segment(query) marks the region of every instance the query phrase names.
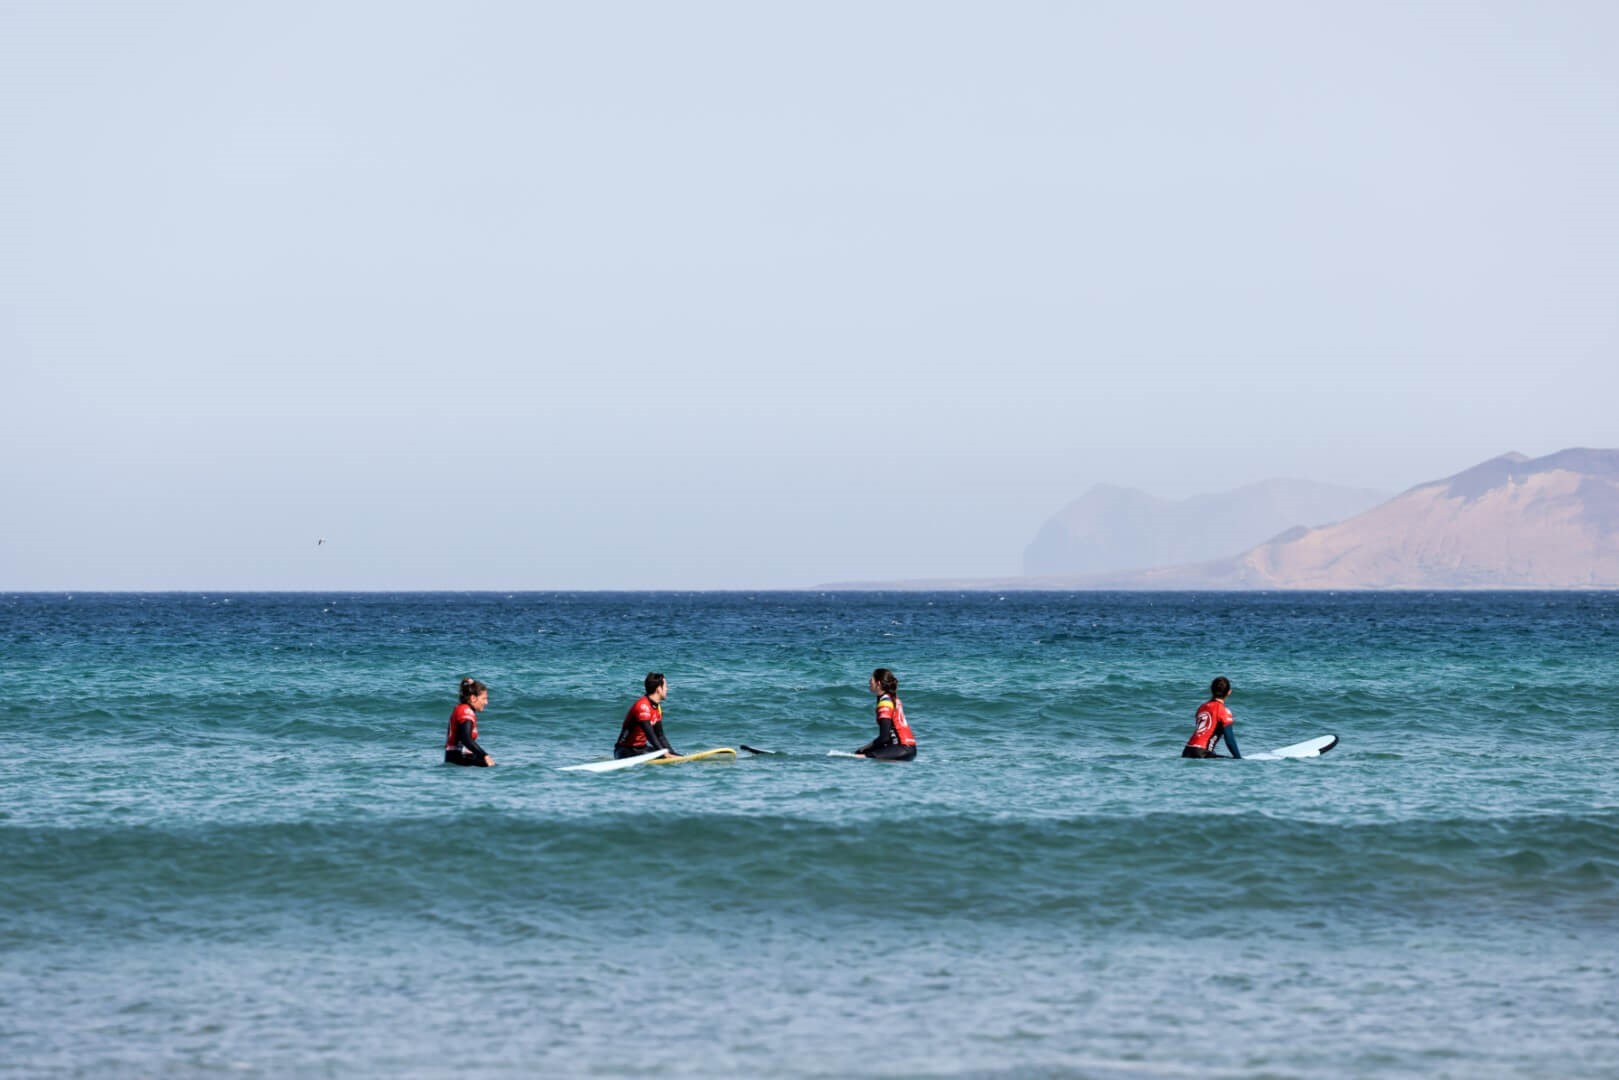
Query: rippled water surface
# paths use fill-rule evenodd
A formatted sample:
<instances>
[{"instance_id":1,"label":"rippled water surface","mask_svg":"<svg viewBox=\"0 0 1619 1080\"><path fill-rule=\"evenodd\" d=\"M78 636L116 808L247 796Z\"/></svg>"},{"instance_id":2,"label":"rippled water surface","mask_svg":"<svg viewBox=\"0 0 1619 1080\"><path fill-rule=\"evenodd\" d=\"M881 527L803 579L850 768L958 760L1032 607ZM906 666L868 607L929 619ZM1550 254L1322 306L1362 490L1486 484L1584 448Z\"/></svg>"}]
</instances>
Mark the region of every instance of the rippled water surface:
<instances>
[{"instance_id":1,"label":"rippled water surface","mask_svg":"<svg viewBox=\"0 0 1619 1080\"><path fill-rule=\"evenodd\" d=\"M1068 1076L1619 1076L1619 595L682 594L128 595L0 595L0 693L19 738L0 778L0 1075L405 1075ZM680 750L748 743L780 754L592 775L555 770L608 755L620 719L650 669L668 674L667 730ZM1212 675L1229 675L1242 748L1250 753L1328 732L1341 747L1307 762L1187 762L1177 756ZM875 665L894 667L922 752L910 765L827 758L875 733L865 678ZM493 688L480 736L501 763L491 771L443 767L440 746L458 678L470 673Z\"/></svg>"}]
</instances>

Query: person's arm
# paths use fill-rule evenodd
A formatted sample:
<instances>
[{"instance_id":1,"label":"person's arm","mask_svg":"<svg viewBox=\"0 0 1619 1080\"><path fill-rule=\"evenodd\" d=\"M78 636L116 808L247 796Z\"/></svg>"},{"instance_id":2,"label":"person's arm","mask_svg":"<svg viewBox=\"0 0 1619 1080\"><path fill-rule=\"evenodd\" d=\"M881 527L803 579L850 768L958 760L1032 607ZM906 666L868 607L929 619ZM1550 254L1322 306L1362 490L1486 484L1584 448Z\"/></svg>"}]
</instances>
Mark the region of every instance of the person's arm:
<instances>
[{"instance_id":1,"label":"person's arm","mask_svg":"<svg viewBox=\"0 0 1619 1080\"><path fill-rule=\"evenodd\" d=\"M1228 747L1233 758L1242 758L1240 750L1234 736L1234 723L1229 723L1221 730L1226 746Z\"/></svg>"},{"instance_id":2,"label":"person's arm","mask_svg":"<svg viewBox=\"0 0 1619 1080\"><path fill-rule=\"evenodd\" d=\"M665 749L671 756L680 756L671 745L663 729L663 722L655 721L646 726L649 738L649 743L652 747Z\"/></svg>"},{"instance_id":3,"label":"person's arm","mask_svg":"<svg viewBox=\"0 0 1619 1080\"><path fill-rule=\"evenodd\" d=\"M472 736L471 732L472 726L472 720L464 720L456 725L456 740L458 745L466 749L481 759L489 759L490 756Z\"/></svg>"},{"instance_id":4,"label":"person's arm","mask_svg":"<svg viewBox=\"0 0 1619 1080\"><path fill-rule=\"evenodd\" d=\"M879 735L869 743L854 752L863 755L891 745L898 740L892 720L887 717L879 716L877 721L879 728Z\"/></svg>"}]
</instances>

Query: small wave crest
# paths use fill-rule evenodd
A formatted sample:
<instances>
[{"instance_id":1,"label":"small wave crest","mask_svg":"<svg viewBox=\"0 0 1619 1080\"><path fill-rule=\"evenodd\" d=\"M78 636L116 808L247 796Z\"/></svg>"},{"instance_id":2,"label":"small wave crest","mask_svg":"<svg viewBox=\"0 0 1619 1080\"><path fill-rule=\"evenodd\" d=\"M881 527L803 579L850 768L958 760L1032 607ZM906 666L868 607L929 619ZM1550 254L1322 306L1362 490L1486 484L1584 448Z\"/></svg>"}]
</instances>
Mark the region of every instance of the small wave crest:
<instances>
[{"instance_id":1,"label":"small wave crest","mask_svg":"<svg viewBox=\"0 0 1619 1080\"><path fill-rule=\"evenodd\" d=\"M997 821L953 816L909 822L875 819L841 823L785 817L679 816L654 822L632 815L540 820L495 813L473 826L417 819L185 828L0 829L13 903L1 926L42 905L97 923L249 913L359 911L425 919L467 900L483 910L548 912L550 916L622 915L630 924L647 909L705 919L748 915L999 920L1076 919L1097 926L1198 925L1215 909L1226 913L1440 913L1463 905L1473 916L1562 907L1573 913L1610 911L1619 891L1619 815L1557 816L1330 827L1241 814L1216 821L1178 815Z\"/></svg>"}]
</instances>

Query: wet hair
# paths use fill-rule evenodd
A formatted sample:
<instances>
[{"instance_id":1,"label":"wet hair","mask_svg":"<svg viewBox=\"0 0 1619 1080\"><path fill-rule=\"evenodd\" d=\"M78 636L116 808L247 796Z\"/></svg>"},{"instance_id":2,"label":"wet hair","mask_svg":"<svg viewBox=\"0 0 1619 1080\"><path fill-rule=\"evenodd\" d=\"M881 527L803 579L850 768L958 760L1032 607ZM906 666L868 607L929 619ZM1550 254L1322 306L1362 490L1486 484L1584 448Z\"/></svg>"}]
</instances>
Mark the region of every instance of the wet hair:
<instances>
[{"instance_id":1,"label":"wet hair","mask_svg":"<svg viewBox=\"0 0 1619 1080\"><path fill-rule=\"evenodd\" d=\"M876 668L872 674L872 678L878 685L882 692L891 697L897 697L898 683L897 677L891 670L884 668Z\"/></svg>"},{"instance_id":2,"label":"wet hair","mask_svg":"<svg viewBox=\"0 0 1619 1080\"><path fill-rule=\"evenodd\" d=\"M1231 684L1228 678L1220 676L1213 679L1210 685L1210 694L1211 698L1222 699L1231 693Z\"/></svg>"},{"instance_id":3,"label":"wet hair","mask_svg":"<svg viewBox=\"0 0 1619 1080\"><path fill-rule=\"evenodd\" d=\"M646 694L650 695L660 687L664 686L666 682L665 676L661 673L657 672L650 672L645 676L644 685Z\"/></svg>"},{"instance_id":4,"label":"wet hair","mask_svg":"<svg viewBox=\"0 0 1619 1080\"><path fill-rule=\"evenodd\" d=\"M487 692L487 686L478 680L469 677L461 680L459 692L460 704L469 704L472 699L480 694Z\"/></svg>"}]
</instances>

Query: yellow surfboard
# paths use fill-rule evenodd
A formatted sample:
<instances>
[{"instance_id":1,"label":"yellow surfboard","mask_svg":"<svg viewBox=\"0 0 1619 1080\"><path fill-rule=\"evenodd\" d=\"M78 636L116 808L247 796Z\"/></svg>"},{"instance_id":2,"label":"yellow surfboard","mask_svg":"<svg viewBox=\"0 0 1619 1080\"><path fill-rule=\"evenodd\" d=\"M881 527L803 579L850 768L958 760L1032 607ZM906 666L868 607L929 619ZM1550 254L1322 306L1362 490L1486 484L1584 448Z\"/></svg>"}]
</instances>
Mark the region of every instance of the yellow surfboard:
<instances>
[{"instance_id":1,"label":"yellow surfboard","mask_svg":"<svg viewBox=\"0 0 1619 1080\"><path fill-rule=\"evenodd\" d=\"M734 748L723 748L710 749L691 754L678 756L668 756L651 760L646 764L653 765L686 762L709 759L722 758L736 758L737 752Z\"/></svg>"}]
</instances>

